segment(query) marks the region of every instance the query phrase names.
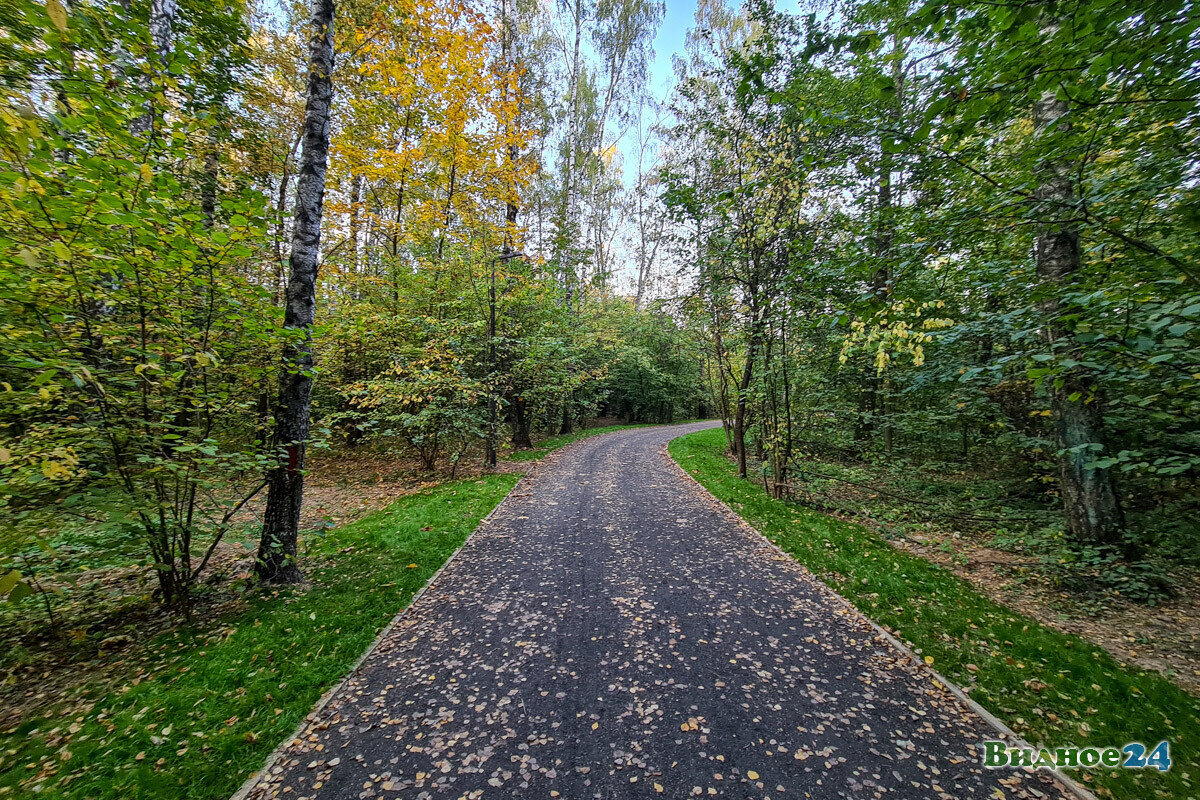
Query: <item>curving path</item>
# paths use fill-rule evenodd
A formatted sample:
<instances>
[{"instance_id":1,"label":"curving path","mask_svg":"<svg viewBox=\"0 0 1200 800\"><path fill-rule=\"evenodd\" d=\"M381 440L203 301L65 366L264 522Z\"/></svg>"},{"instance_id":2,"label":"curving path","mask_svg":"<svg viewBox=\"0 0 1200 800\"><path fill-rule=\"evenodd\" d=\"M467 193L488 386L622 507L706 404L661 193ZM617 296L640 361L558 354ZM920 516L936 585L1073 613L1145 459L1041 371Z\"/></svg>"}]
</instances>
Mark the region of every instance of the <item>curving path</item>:
<instances>
[{"instance_id":1,"label":"curving path","mask_svg":"<svg viewBox=\"0 0 1200 800\"><path fill-rule=\"evenodd\" d=\"M917 665L876 635L872 627L801 566L781 554L685 476L664 453L668 440L710 423L628 430L584 440L551 457L520 484L426 591L251 789L248 796L300 798L656 798L1059 798L1067 795L1050 777L981 769L980 742L996 733Z\"/></svg>"}]
</instances>

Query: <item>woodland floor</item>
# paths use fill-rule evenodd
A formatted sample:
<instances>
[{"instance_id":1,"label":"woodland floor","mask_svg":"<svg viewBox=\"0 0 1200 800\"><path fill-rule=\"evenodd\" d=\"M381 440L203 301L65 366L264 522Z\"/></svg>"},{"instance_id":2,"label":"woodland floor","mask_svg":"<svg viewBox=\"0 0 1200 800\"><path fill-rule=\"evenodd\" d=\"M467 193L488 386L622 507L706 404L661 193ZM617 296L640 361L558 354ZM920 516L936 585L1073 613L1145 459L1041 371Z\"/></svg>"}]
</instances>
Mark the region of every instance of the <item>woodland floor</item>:
<instances>
[{"instance_id":1,"label":"woodland floor","mask_svg":"<svg viewBox=\"0 0 1200 800\"><path fill-rule=\"evenodd\" d=\"M0 688L0 734L19 736L41 714L77 713L94 705L98 685L108 685L123 693L156 676L155 668L148 668L145 644L171 630L179 621L161 614L149 596L149 581L145 568L117 561L74 571L72 584L62 583L67 594L57 602L58 627L48 633L40 620L27 614L15 624L11 609L0 609L0 652L6 653L0 673L6 678ZM1057 591L1018 554L994 546L988 531L946 524L905 527L902 535L887 534L891 546L927 561L942 565L987 596L1058 630L1075 633L1106 648L1118 661L1166 673L1178 684L1195 692L1198 684L1197 629L1196 574L1176 569L1170 577L1179 583L1176 597L1155 608L1124 602L1092 603L1073 593ZM362 449L316 454L310 462L311 473L303 522L310 564L316 569L335 567L329 574L341 574L339 562L351 557L336 555L356 549L345 545L338 534L355 520L378 517L393 502L447 479L448 467L434 475L422 471L415 461ZM229 633L231 620L257 614L261 600L251 588L249 555L257 529L256 509L248 510L244 534L223 547L213 567L211 582L205 586L191 631L200 642L218 643ZM644 493L657 489L658 477L639 473L660 456L642 452L606 457L605 466L612 471L630 469L634 490ZM841 506L863 509L853 520L878 529L896 530L877 519L879 497L842 486ZM719 772L726 783L716 787L703 784L693 762L690 770L701 789L719 788L721 795L730 792L733 778L740 775L743 790L769 792L768 780L752 781L749 763L735 773L718 760L725 772ZM640 751L630 741L619 764L614 750L612 771L624 781L636 774L630 771L640 763L647 764L645 744ZM688 712L685 735L703 737L705 745L714 738L712 718L694 709L682 709ZM556 447L598 431L592 430L542 441L534 451L521 451L540 457ZM628 574L629 553L612 547L604 563ZM639 555L633 566L643 569L651 567L668 575L679 572L678 565L653 563ZM477 459L468 459L457 473L460 479L474 479L480 471ZM628 624L626 611L642 618L638 625L654 617L617 608L612 625ZM667 666L688 671L703 654L683 654L684 661ZM578 501L588 516L603 508L585 497ZM501 461L501 471L523 471L527 466L515 461ZM80 567L93 556L85 549L74 557L73 566ZM240 755L244 770L255 768L252 752ZM742 545L722 539L721 550L736 553ZM648 775L643 786L666 785L660 776ZM606 529L592 532L614 542L618 535ZM7 755L30 762L29 754L10 749ZM662 530L679 528L670 521L691 516L682 514L665 521ZM276 720L279 726L289 725L292 709ZM590 709L584 714L589 722L601 722L612 708L594 720ZM528 643L520 648L526 656L540 649ZM693 787L675 786L672 794L687 794ZM646 718L657 719L667 705L662 704ZM614 778L595 775L592 787ZM680 503L664 501L670 516ZM633 664L644 665L646 653L634 656ZM664 652L679 654L679 639ZM295 713L303 715L306 704L297 700ZM653 701L648 700L636 706L640 715ZM671 767L676 778L686 777L687 771ZM778 643L769 643L764 652L777 653ZM376 527L395 527L395 523L381 519ZM410 582L422 580L423 573L409 575ZM381 620L393 613L380 606ZM716 638L705 638L701 645L717 644ZM579 450L585 453L599 446L595 443ZM596 696L604 698L608 687L601 687ZM691 763L673 757L672 765ZM564 493L569 488L560 482L557 490ZM763 730L760 719L754 723L756 731ZM582 492L593 481L585 477ZM779 614L779 608L757 613ZM771 775L756 767L753 774ZM154 771L171 770L170 763ZM730 756L705 750L707 755ZM629 597L645 597L631 590ZM605 640L612 646L610 629ZM510 785L501 773L502 785ZM812 590L820 597L821 586ZM563 717L559 727L570 723ZM400 553L405 564L411 559ZM261 744L250 748L259 753ZM8 792L0 785L0 796Z\"/></svg>"},{"instance_id":2,"label":"woodland floor","mask_svg":"<svg viewBox=\"0 0 1200 800\"><path fill-rule=\"evenodd\" d=\"M667 440L712 426L704 423L625 431L588 440L543 463L497 510L332 697L307 723L248 796L430 798L541 796L571 798L728 796L737 798L862 797L885 791L889 797L1064 797L1064 790L1047 775L982 769L982 741L998 734L931 677L931 673L878 635L868 621L794 560L783 555L685 476L664 453Z\"/></svg>"},{"instance_id":3,"label":"woodland floor","mask_svg":"<svg viewBox=\"0 0 1200 800\"><path fill-rule=\"evenodd\" d=\"M943 545L948 539L911 533L908 538L892 542L897 546L946 567L991 598L1060 631L1072 633L1104 647L1118 662L1157 671L1193 694L1200 695L1200 576L1194 568L1172 570L1177 595L1152 608L1137 602L1090 603L1029 576L1025 559L1014 553L989 546L987 534L951 536L949 548Z\"/></svg>"},{"instance_id":4,"label":"woodland floor","mask_svg":"<svg viewBox=\"0 0 1200 800\"><path fill-rule=\"evenodd\" d=\"M1166 574L1174 594L1156 600L1153 605L1126 599L1111 592L1086 593L1060 588L1046 567L1045 559L1023 547L1027 538L998 532L994 526L908 506L888 492L906 491L889 482L889 473L867 467L851 473L884 491L833 481L815 482L818 489L805 498L808 503L832 516L860 524L884 534L893 546L945 567L996 602L1006 605L1055 629L1080 636L1106 649L1118 662L1158 672L1193 694L1200 695L1200 569L1173 565ZM945 486L968 486L979 480L979 474L938 469L935 479ZM812 461L814 471L827 474L839 471L837 463ZM910 477L911 484L934 483L935 477L921 474Z\"/></svg>"}]
</instances>

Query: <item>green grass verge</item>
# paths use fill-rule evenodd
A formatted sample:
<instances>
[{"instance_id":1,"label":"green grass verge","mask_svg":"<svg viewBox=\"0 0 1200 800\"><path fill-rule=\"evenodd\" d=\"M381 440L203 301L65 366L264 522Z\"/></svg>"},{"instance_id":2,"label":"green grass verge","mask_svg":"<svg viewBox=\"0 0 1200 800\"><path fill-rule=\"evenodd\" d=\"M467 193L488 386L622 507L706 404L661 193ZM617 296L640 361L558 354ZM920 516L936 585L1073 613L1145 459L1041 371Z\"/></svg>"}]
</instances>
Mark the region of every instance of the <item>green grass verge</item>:
<instances>
[{"instance_id":1,"label":"green grass verge","mask_svg":"<svg viewBox=\"0 0 1200 800\"><path fill-rule=\"evenodd\" d=\"M1196 797L1197 758L1200 753L1200 702L1158 674L1119 665L1106 651L1075 636L1061 633L990 600L948 570L897 549L872 531L770 497L760 485L737 478L732 464L724 455L725 438L720 428L677 438L668 447L673 458L708 490L874 620L896 632L946 676L970 690L971 696L1035 745L1119 746L1137 740L1152 747L1161 740L1169 740L1173 767L1166 773L1146 769L1076 770L1071 774L1099 795L1132 800Z\"/></svg>"},{"instance_id":2,"label":"green grass verge","mask_svg":"<svg viewBox=\"0 0 1200 800\"><path fill-rule=\"evenodd\" d=\"M458 548L486 514L508 493L520 475L504 474L451 483L400 498L385 509L322 536L309 550L311 587L303 591L253 592L248 610L226 621L219 632L178 629L149 642L137 677L119 688L94 686L79 698L0 735L0 797L23 797L149 800L226 798L296 726L327 688L343 676L384 626Z\"/></svg>"},{"instance_id":3,"label":"green grass verge","mask_svg":"<svg viewBox=\"0 0 1200 800\"><path fill-rule=\"evenodd\" d=\"M529 461L539 459L553 451L576 441L593 436L620 430L643 427L648 426L644 424L635 424L631 425L613 425L580 430L567 434L551 437L538 443L538 446L532 449L514 451L505 458L510 461Z\"/></svg>"}]
</instances>

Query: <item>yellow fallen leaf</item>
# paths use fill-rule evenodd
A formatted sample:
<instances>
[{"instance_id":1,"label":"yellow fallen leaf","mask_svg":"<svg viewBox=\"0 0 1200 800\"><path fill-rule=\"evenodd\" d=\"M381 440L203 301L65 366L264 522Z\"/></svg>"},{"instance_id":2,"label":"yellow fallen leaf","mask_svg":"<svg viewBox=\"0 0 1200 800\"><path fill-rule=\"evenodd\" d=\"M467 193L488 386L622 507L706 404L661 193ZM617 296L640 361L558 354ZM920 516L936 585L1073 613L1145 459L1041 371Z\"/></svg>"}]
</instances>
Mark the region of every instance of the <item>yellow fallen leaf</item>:
<instances>
[{"instance_id":1,"label":"yellow fallen leaf","mask_svg":"<svg viewBox=\"0 0 1200 800\"><path fill-rule=\"evenodd\" d=\"M67 15L66 10L60 0L47 0L46 7L47 14L50 18L52 22L59 31L65 32L67 28Z\"/></svg>"}]
</instances>

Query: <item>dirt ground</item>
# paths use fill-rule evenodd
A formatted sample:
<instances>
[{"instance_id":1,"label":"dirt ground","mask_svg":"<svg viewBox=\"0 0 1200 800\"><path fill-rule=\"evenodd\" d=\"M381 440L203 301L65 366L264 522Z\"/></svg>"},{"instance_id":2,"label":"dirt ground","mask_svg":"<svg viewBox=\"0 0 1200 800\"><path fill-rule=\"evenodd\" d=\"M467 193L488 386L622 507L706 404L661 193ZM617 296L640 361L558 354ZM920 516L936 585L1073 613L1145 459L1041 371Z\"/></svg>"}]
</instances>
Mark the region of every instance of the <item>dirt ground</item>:
<instances>
[{"instance_id":1,"label":"dirt ground","mask_svg":"<svg viewBox=\"0 0 1200 800\"><path fill-rule=\"evenodd\" d=\"M956 537L912 536L892 543L949 569L992 599L1009 606L1053 628L1080 636L1105 648L1117 661L1162 673L1189 692L1200 695L1200 574L1194 570L1176 570L1172 574L1176 596L1155 607L1129 602L1111 602L1098 606L1047 585L1029 567L1026 559L1012 553L988 547L979 540L983 537L960 534ZM952 552L943 551L942 542L948 542Z\"/></svg>"},{"instance_id":2,"label":"dirt ground","mask_svg":"<svg viewBox=\"0 0 1200 800\"><path fill-rule=\"evenodd\" d=\"M918 526L920 530L898 538L888 537L891 544L947 568L989 597L1060 631L1075 634L1106 649L1118 662L1161 673L1192 694L1200 695L1200 569L1175 568L1170 574L1174 596L1154 606L1108 597L1103 602L1057 589L1039 569L1036 559L991 546L992 532L948 521L944 524ZM878 530L881 526L874 516L883 506L883 498L861 487L843 486L838 489L838 508L864 508L872 513L862 515L821 509L826 513Z\"/></svg>"}]
</instances>

